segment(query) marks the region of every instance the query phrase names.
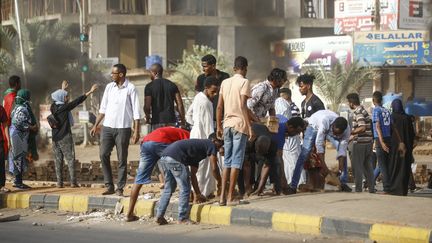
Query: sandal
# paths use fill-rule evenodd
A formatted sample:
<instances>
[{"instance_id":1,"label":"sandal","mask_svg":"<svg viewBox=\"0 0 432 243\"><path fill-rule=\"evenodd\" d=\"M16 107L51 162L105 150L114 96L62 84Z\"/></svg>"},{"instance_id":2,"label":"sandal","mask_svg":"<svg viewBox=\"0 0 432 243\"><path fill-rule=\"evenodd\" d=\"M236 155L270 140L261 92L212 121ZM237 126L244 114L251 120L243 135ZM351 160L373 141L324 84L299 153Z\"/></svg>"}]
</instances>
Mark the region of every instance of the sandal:
<instances>
[{"instance_id":1,"label":"sandal","mask_svg":"<svg viewBox=\"0 0 432 243\"><path fill-rule=\"evenodd\" d=\"M2 187L0 190L0 192L6 193L11 192L11 190L5 187Z\"/></svg>"},{"instance_id":2,"label":"sandal","mask_svg":"<svg viewBox=\"0 0 432 243\"><path fill-rule=\"evenodd\" d=\"M218 206L227 206L227 202L225 201L217 203L220 205Z\"/></svg>"},{"instance_id":3,"label":"sandal","mask_svg":"<svg viewBox=\"0 0 432 243\"><path fill-rule=\"evenodd\" d=\"M264 196L264 193L262 192L256 191L252 193L251 192L250 196L261 196L259 197Z\"/></svg>"},{"instance_id":4,"label":"sandal","mask_svg":"<svg viewBox=\"0 0 432 243\"><path fill-rule=\"evenodd\" d=\"M193 225L197 224L197 223L188 219L184 219L186 220L181 220L177 222L177 224L188 225Z\"/></svg>"},{"instance_id":5,"label":"sandal","mask_svg":"<svg viewBox=\"0 0 432 243\"><path fill-rule=\"evenodd\" d=\"M248 201L240 200L239 201L235 201L229 202L225 205L227 206L234 207L232 206L245 205L250 203Z\"/></svg>"},{"instance_id":6,"label":"sandal","mask_svg":"<svg viewBox=\"0 0 432 243\"><path fill-rule=\"evenodd\" d=\"M168 224L168 221L163 217L159 217L156 219L156 223L160 225L164 225Z\"/></svg>"},{"instance_id":7,"label":"sandal","mask_svg":"<svg viewBox=\"0 0 432 243\"><path fill-rule=\"evenodd\" d=\"M130 217L126 217L125 220L125 222L131 222L139 220L139 217L135 215L134 215Z\"/></svg>"}]
</instances>

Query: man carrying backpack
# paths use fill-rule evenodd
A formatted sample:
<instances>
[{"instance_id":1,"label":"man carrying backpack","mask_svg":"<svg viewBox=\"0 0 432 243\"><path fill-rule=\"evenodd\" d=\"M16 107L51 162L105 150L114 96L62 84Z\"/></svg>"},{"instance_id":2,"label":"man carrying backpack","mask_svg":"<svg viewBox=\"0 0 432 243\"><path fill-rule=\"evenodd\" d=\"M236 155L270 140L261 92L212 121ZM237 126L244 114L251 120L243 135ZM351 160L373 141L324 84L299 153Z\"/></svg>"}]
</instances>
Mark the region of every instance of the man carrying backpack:
<instances>
[{"instance_id":1,"label":"man carrying backpack","mask_svg":"<svg viewBox=\"0 0 432 243\"><path fill-rule=\"evenodd\" d=\"M51 96L54 102L50 108L52 115L48 120L52 129L53 151L55 158L55 163L57 182L57 187L62 189L63 185L62 170L63 170L64 158L68 165L71 184L71 188L79 187L75 175L74 167L75 163L75 159L74 142L72 137L71 126L73 126L73 119L70 111L85 101L85 99L97 89L97 85L93 85L89 91L69 103L69 98L68 93L65 89L67 88L68 84L64 81L62 85L62 88L52 93ZM52 116L56 120L52 122Z\"/></svg>"}]
</instances>

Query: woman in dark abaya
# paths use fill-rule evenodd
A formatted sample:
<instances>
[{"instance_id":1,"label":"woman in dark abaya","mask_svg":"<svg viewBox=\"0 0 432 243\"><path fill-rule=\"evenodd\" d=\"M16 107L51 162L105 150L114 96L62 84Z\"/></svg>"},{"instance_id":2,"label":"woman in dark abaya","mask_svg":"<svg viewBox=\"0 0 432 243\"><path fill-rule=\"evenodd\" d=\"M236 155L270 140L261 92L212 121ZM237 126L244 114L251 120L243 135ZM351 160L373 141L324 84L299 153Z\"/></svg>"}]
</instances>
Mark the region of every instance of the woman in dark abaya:
<instances>
[{"instance_id":1,"label":"woman in dark abaya","mask_svg":"<svg viewBox=\"0 0 432 243\"><path fill-rule=\"evenodd\" d=\"M411 164L414 160L413 155L413 148L415 136L415 133L411 117L405 114L401 100L397 99L391 103L392 109L392 144L390 154L389 172L390 178L390 187L389 194L396 195L406 196L408 192L409 178L410 176Z\"/></svg>"}]
</instances>

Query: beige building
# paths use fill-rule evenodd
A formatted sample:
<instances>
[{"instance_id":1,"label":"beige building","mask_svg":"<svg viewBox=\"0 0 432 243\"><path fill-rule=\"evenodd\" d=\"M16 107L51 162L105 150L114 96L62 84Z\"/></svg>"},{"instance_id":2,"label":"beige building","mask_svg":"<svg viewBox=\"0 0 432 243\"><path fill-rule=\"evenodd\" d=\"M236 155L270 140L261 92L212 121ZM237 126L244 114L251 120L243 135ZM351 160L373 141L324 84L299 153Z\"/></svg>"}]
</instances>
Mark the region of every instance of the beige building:
<instances>
[{"instance_id":1,"label":"beige building","mask_svg":"<svg viewBox=\"0 0 432 243\"><path fill-rule=\"evenodd\" d=\"M265 78L271 67L270 60L270 42L282 39L333 35L333 24L334 0L195 0L80 0L87 6L90 37L90 57L119 57L120 62L124 63L131 68L145 67L145 57L151 55L162 55L165 64L173 63L180 59L184 49L189 49L195 44L204 44L216 49L231 61L236 55L242 55L248 58L250 62L250 78L255 79ZM58 20L76 25L78 35L79 29L79 12L75 0L19 0L21 17L27 19L50 20ZM11 25L10 16L13 12L13 0L1 0L1 17L3 26Z\"/></svg>"}]
</instances>

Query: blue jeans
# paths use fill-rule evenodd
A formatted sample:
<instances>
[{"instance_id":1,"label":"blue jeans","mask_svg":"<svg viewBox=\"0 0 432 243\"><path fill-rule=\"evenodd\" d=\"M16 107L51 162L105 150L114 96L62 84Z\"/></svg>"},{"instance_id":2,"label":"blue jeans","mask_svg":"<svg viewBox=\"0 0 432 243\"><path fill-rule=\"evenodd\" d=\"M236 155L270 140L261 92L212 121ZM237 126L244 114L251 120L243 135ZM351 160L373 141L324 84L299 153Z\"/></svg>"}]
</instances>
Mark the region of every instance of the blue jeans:
<instances>
[{"instance_id":1,"label":"blue jeans","mask_svg":"<svg viewBox=\"0 0 432 243\"><path fill-rule=\"evenodd\" d=\"M188 218L189 198L191 190L190 179L190 174L189 167L176 160L167 156L163 156L159 162L163 170L165 179L164 189L159 201L159 205L157 211L157 218L164 216L170 200L172 194L176 189L178 183L180 187L178 207L179 215L178 217L179 222Z\"/></svg>"},{"instance_id":2,"label":"blue jeans","mask_svg":"<svg viewBox=\"0 0 432 243\"><path fill-rule=\"evenodd\" d=\"M137 175L135 179L135 184L147 184L151 183L151 176L153 169L157 162L160 158L163 151L168 145L168 144L149 141L141 144L140 149L140 160Z\"/></svg>"},{"instance_id":3,"label":"blue jeans","mask_svg":"<svg viewBox=\"0 0 432 243\"><path fill-rule=\"evenodd\" d=\"M304 167L304 162L307 160L315 145L316 138L317 134L317 130L314 130L312 127L308 126L305 131L304 135L304 139L302 147L301 152L297 160L292 179L290 186L293 188L297 188L303 167ZM347 166L347 159L348 158L344 157L344 169L340 177L341 184L347 184L347 177L348 173ZM333 144L333 145L337 150L339 146L339 141L335 139L335 138L331 136L327 136L326 139Z\"/></svg>"},{"instance_id":4,"label":"blue jeans","mask_svg":"<svg viewBox=\"0 0 432 243\"><path fill-rule=\"evenodd\" d=\"M297 188L301 174L305 162L308 158L314 147L317 134L317 130L315 130L310 126L308 126L305 131L304 134L304 138L303 143L300 154L297 160L293 174L291 182L290 187L295 188Z\"/></svg>"},{"instance_id":5,"label":"blue jeans","mask_svg":"<svg viewBox=\"0 0 432 243\"><path fill-rule=\"evenodd\" d=\"M233 128L228 127L224 129L224 164L224 168L229 168L242 169L242 167L244 160L247 139L247 135L237 131Z\"/></svg>"},{"instance_id":6,"label":"blue jeans","mask_svg":"<svg viewBox=\"0 0 432 243\"><path fill-rule=\"evenodd\" d=\"M382 179L384 192L390 191L389 190L390 185L389 182L389 177L388 166L390 158L390 154L386 152L382 149L381 142L380 144L379 139L375 139L376 145L376 155L378 163L378 165L375 169L374 175L376 181L376 177L381 173L382 175ZM384 138L384 141L389 148L390 149L391 140L390 136L389 138Z\"/></svg>"}]
</instances>

